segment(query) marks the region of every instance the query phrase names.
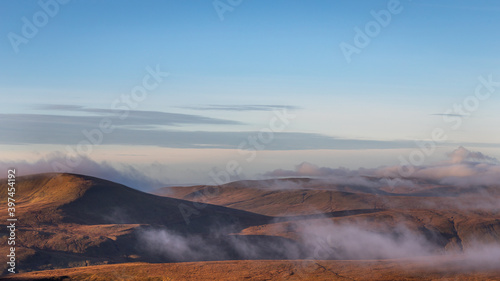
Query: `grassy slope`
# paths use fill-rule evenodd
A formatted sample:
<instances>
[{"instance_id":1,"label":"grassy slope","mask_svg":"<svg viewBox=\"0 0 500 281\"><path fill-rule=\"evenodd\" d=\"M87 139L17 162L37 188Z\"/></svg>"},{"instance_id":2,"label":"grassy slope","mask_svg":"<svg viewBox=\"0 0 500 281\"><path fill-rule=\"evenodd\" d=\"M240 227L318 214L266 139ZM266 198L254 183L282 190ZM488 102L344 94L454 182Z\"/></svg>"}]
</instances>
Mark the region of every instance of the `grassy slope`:
<instances>
[{"instance_id":1,"label":"grassy slope","mask_svg":"<svg viewBox=\"0 0 500 281\"><path fill-rule=\"evenodd\" d=\"M500 275L500 269L489 269L478 271L471 268L464 268L460 262L460 257L453 259L432 258L427 260L381 261L253 261L190 262L186 263L157 264L135 263L112 265L94 266L19 274L12 276L5 280L92 280L96 281L105 280L233 280L354 280L461 280L497 280Z\"/></svg>"}]
</instances>

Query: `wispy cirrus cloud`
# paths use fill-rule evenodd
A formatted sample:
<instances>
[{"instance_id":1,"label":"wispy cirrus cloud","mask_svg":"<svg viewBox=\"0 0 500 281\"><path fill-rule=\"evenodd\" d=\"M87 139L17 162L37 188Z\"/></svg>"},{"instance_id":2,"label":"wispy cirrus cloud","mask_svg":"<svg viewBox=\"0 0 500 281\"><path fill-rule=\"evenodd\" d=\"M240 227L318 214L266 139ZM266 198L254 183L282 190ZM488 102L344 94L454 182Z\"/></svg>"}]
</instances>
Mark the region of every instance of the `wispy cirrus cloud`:
<instances>
[{"instance_id":1,"label":"wispy cirrus cloud","mask_svg":"<svg viewBox=\"0 0 500 281\"><path fill-rule=\"evenodd\" d=\"M203 105L199 106L192 106L180 107L180 108L196 110L213 111L272 111L277 109L296 110L302 109L301 107L288 105Z\"/></svg>"},{"instance_id":2,"label":"wispy cirrus cloud","mask_svg":"<svg viewBox=\"0 0 500 281\"><path fill-rule=\"evenodd\" d=\"M74 145L84 139L85 133L97 129L103 118L108 118L112 123L113 128L112 132L105 135L102 144L115 145L136 145L181 148L223 148L238 149L243 142L248 142L249 136L257 136L259 132L249 131L219 131L215 130L199 131L182 130L180 127L188 125L244 125L238 121L214 118L198 115L153 111L105 109L63 104L42 104L31 107L44 113L33 114L0 114L0 132L3 136L0 140L0 144L39 144ZM290 150L319 149L394 148L411 147L412 143L407 141L388 141L344 139L313 133L291 132L274 132L272 142L265 145L265 150ZM207 108L229 110L271 110L278 109L285 110L295 109L299 107L278 105L241 105L230 106L214 105ZM263 149L246 145L244 149Z\"/></svg>"},{"instance_id":3,"label":"wispy cirrus cloud","mask_svg":"<svg viewBox=\"0 0 500 281\"><path fill-rule=\"evenodd\" d=\"M464 117L468 115L456 114L446 114L440 113L438 114L430 114L433 116L438 116L453 117Z\"/></svg>"},{"instance_id":4,"label":"wispy cirrus cloud","mask_svg":"<svg viewBox=\"0 0 500 281\"><path fill-rule=\"evenodd\" d=\"M246 143L242 149L249 150L299 150L322 149L374 149L411 148L414 144L410 141L387 141L347 139L337 138L320 134L295 132L274 132L272 141L263 147L256 147L249 144L248 137L256 137L259 132L253 131L190 131L175 129L163 128L159 125L171 125L178 124L175 118L158 120L136 116L123 120L112 118L114 128L112 132L104 136L102 144L111 145L135 145L177 148L213 148L236 149L241 148L241 143ZM98 128L103 116L80 116L33 114L0 114L0 144L12 145L25 144L40 144L75 145L86 137L83 132L89 132ZM184 120L182 122L198 122Z\"/></svg>"},{"instance_id":5,"label":"wispy cirrus cloud","mask_svg":"<svg viewBox=\"0 0 500 281\"><path fill-rule=\"evenodd\" d=\"M185 124L199 124L222 125L240 125L244 123L238 121L214 118L198 115L175 113L156 111L128 110L92 108L76 105L54 104L46 104L42 105L36 105L32 108L39 110L48 111L55 111L88 113L93 115L87 116L60 115L32 114L19 114L18 117L23 118L29 118L31 115L41 119L54 117L58 118L71 120L76 117L75 121L78 122L82 121L86 119L90 122L95 122L95 118L102 118L102 116L119 117L120 120L116 120L117 125L162 125L177 126Z\"/></svg>"},{"instance_id":6,"label":"wispy cirrus cloud","mask_svg":"<svg viewBox=\"0 0 500 281\"><path fill-rule=\"evenodd\" d=\"M76 105L54 104L33 105L33 109L43 111L35 114L22 113L10 114L0 114L0 144L11 145L30 144L75 145L85 139L85 133L99 128L100 121L107 118L112 124L112 132L105 135L101 144L110 145L134 145L176 148L207 148L242 149L241 143L248 143L242 148L252 150L315 150L322 149L345 150L372 149L399 149L414 148L415 142L408 140L379 140L344 138L309 132L274 132L272 141L263 147L252 147L249 143L249 138L258 136L259 132L242 130L228 131L226 126L247 125L242 122L199 115L154 111L107 109L87 107ZM240 108L244 110L265 110L278 109L279 105L251 105L247 106L227 106L233 110ZM210 130L190 130L185 127L190 125L203 125L210 126ZM477 143L463 145L498 147L498 144L486 144ZM281 106L281 110L298 109L289 105L287 109Z\"/></svg>"}]
</instances>

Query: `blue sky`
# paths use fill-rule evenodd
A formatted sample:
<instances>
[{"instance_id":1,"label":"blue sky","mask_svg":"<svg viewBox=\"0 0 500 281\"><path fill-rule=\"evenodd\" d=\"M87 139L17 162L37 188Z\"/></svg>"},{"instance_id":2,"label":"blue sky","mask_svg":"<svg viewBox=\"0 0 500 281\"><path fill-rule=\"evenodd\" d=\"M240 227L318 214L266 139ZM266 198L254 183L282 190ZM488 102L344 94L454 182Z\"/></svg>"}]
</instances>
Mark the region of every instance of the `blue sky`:
<instances>
[{"instance_id":1,"label":"blue sky","mask_svg":"<svg viewBox=\"0 0 500 281\"><path fill-rule=\"evenodd\" d=\"M15 159L36 159L78 143L82 137L81 130L95 128L100 119L117 115L111 109L112 102L141 84L149 66L170 73L134 110L129 118L115 122L119 129L108 135L93 151L107 151L105 159L98 152L86 155L93 159L121 162L155 162L172 167L188 166L203 170L223 166L227 159L242 157L237 150L238 144L266 127L275 114L271 109L286 106L296 117L261 150L265 160L273 152L272 162L261 160L247 165L250 174L309 161L323 165L356 167L397 164L397 156L416 148L413 140L427 140L435 127L444 127L449 138L439 146L445 150L462 144L487 150L490 154L499 156L500 135L496 129L500 119L498 111L500 89L485 100L454 130L440 115L473 94L480 77L492 76L492 81L500 81L500 39L498 35L500 4L496 1L247 1L243 0L220 18L212 1L72 1L58 5L58 11L24 44L19 44L17 54L10 39L13 33L22 37L23 16L33 23L33 16L44 9L35 1L0 1L0 35L0 94L4 101L0 105L0 143L4 161ZM343 42L353 45L357 27L363 30L374 18L370 11L387 10L391 2L402 11L392 15L390 20L349 63L338 46ZM124 150L140 152L136 158L122 156ZM167 154L183 155L191 162L168 158ZM214 160L208 162L204 155L210 150ZM190 181L187 173L177 181Z\"/></svg>"}]
</instances>

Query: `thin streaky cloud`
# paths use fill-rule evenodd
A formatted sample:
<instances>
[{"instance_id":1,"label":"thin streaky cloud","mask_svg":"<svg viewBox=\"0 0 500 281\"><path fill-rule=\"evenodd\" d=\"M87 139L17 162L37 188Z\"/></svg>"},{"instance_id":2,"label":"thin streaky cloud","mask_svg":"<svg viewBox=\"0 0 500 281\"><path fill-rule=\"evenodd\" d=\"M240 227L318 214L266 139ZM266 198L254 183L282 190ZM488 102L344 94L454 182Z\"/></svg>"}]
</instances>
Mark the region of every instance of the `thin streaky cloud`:
<instances>
[{"instance_id":1,"label":"thin streaky cloud","mask_svg":"<svg viewBox=\"0 0 500 281\"><path fill-rule=\"evenodd\" d=\"M0 144L40 144L75 145L85 139L84 131L88 132L97 129L102 118L97 116L71 116L16 114L0 114ZM253 131L230 132L224 131L196 131L172 130L163 128L147 129L140 127L126 126L117 118L113 118L115 127L111 134L103 134L102 144L111 145L138 145L177 148L213 148L255 150L248 138L258 136L259 132ZM273 136L273 141L265 146L262 150L300 150L323 149L379 149L402 148L412 148L415 144L411 141L393 141L342 139L320 134L295 132L275 132ZM127 119L127 125L134 125Z\"/></svg>"},{"instance_id":2,"label":"thin streaky cloud","mask_svg":"<svg viewBox=\"0 0 500 281\"><path fill-rule=\"evenodd\" d=\"M184 148L210 148L255 150L248 138L258 137L259 131L191 131L168 128L164 126L176 126L206 122L213 124L227 124L228 120L201 119L197 116L189 116L179 120L137 117L132 114L124 120L110 117L114 130L109 134L103 134L102 144L109 145L139 145L157 147ZM86 139L83 131L89 132L98 129L103 116L77 116L33 114L0 114L0 144L11 145L53 144L58 145L75 145ZM327 149L342 150L414 148L414 141L404 140L390 140L356 139L343 138L315 133L293 132L274 132L272 141L261 150L304 150ZM462 143L472 147L498 147L500 144ZM439 145L451 145L451 141ZM247 145L239 147L242 143Z\"/></svg>"},{"instance_id":3,"label":"thin streaky cloud","mask_svg":"<svg viewBox=\"0 0 500 281\"><path fill-rule=\"evenodd\" d=\"M183 124L203 124L226 125L242 125L243 123L238 121L214 118L200 115L155 111L133 110L106 109L96 108L89 108L75 105L53 104L46 104L42 105L36 105L32 108L37 110L52 111L79 112L95 114L92 116L76 116L66 115L65 118L78 118L83 119L87 118L91 122L95 122L92 117L97 117L106 115L113 116L119 116L127 113L127 117L116 125L135 125L139 126L162 125L168 125L177 126ZM39 117L43 119L52 117L56 118L61 115L27 114L19 114L19 118L29 118L29 115Z\"/></svg>"},{"instance_id":4,"label":"thin streaky cloud","mask_svg":"<svg viewBox=\"0 0 500 281\"><path fill-rule=\"evenodd\" d=\"M456 114L431 114L429 115L436 116L440 116L455 117L464 117L468 115Z\"/></svg>"},{"instance_id":5,"label":"thin streaky cloud","mask_svg":"<svg viewBox=\"0 0 500 281\"><path fill-rule=\"evenodd\" d=\"M60 111L81 111L85 108L83 106L77 105L57 104L37 104L35 105L34 105L30 108L37 110L49 110Z\"/></svg>"},{"instance_id":6,"label":"thin streaky cloud","mask_svg":"<svg viewBox=\"0 0 500 281\"><path fill-rule=\"evenodd\" d=\"M213 111L272 111L277 109L296 110L302 109L301 107L288 105L205 105L201 106L191 106L179 107L179 108L196 110Z\"/></svg>"}]
</instances>

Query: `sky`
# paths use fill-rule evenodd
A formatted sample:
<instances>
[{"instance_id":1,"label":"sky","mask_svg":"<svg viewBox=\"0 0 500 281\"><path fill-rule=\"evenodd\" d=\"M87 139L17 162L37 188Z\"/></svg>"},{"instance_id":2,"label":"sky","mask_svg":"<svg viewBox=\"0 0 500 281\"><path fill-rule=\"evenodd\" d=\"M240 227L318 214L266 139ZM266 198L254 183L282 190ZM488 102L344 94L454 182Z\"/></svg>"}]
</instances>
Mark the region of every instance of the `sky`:
<instances>
[{"instance_id":1,"label":"sky","mask_svg":"<svg viewBox=\"0 0 500 281\"><path fill-rule=\"evenodd\" d=\"M423 164L437 159L460 146L500 158L500 134L497 127L500 122L500 39L497 35L500 24L500 3L496 1L432 1L428 0L350 1L239 0L191 1L41 1L0 1L0 89L0 162L14 166L18 163L50 162L53 171L62 166L73 172L81 171L81 163L105 163L129 168L158 178L162 183L202 183L214 179L213 174L224 180L223 171L230 173L229 179L254 178L276 169L290 169L303 162L329 167L368 168L412 162Z\"/></svg>"}]
</instances>

